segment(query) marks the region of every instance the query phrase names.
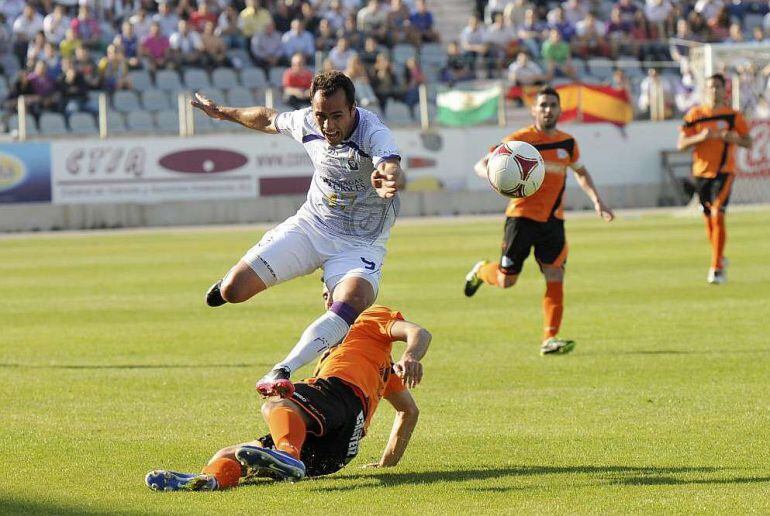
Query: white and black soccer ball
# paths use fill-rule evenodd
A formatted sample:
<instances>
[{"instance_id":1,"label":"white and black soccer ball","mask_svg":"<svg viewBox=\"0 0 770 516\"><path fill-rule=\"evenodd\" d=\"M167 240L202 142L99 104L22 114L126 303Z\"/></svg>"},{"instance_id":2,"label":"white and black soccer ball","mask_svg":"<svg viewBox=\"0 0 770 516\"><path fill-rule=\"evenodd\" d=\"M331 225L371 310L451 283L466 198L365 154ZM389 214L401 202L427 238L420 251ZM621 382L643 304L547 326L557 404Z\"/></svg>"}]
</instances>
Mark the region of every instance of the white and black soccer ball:
<instances>
[{"instance_id":1,"label":"white and black soccer ball","mask_svg":"<svg viewBox=\"0 0 770 516\"><path fill-rule=\"evenodd\" d=\"M504 196L514 198L521 198L531 196L541 187L545 176L545 166L542 156L536 148L524 141L511 141L502 143L494 150L487 163L487 177L492 188Z\"/></svg>"}]
</instances>

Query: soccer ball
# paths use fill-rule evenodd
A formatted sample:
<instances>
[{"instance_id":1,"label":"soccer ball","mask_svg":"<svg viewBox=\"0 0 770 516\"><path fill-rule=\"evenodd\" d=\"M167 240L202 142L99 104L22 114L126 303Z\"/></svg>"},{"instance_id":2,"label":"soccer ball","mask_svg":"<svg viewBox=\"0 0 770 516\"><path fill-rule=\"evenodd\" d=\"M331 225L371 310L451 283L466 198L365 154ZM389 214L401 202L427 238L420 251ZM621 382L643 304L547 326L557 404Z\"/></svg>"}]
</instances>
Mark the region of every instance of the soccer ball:
<instances>
[{"instance_id":1,"label":"soccer ball","mask_svg":"<svg viewBox=\"0 0 770 516\"><path fill-rule=\"evenodd\" d=\"M533 194L539 189L543 182L545 174L545 167L543 159L538 150L530 144L520 141L503 142L494 150L487 163L487 177L492 188L506 197L519 198L527 197Z\"/></svg>"}]
</instances>

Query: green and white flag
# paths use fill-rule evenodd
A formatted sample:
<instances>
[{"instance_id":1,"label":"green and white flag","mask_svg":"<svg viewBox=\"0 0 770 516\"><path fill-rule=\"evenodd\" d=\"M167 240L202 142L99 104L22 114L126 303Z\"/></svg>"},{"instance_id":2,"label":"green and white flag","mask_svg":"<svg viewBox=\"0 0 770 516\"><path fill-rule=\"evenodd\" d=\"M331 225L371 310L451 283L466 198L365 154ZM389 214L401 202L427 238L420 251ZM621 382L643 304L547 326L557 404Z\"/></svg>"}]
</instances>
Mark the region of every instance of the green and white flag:
<instances>
[{"instance_id":1,"label":"green and white flag","mask_svg":"<svg viewBox=\"0 0 770 516\"><path fill-rule=\"evenodd\" d=\"M502 89L497 86L488 89L471 91L454 90L441 93L437 96L437 119L440 124L455 126L463 126L479 124L497 115L498 109L498 104L502 99Z\"/></svg>"}]
</instances>

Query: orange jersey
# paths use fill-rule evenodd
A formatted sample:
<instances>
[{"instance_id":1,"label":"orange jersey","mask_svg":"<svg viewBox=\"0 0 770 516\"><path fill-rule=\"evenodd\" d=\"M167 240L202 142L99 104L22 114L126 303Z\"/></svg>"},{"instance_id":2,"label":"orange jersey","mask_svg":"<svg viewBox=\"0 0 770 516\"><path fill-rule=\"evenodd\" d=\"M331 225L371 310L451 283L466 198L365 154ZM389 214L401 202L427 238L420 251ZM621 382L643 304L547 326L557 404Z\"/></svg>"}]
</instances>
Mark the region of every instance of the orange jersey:
<instances>
[{"instance_id":1,"label":"orange jersey","mask_svg":"<svg viewBox=\"0 0 770 516\"><path fill-rule=\"evenodd\" d=\"M394 339L391 334L392 325L399 320L403 320L401 313L380 305L374 305L362 313L351 327L342 343L328 351L320 360L313 376L319 378L336 377L357 388L365 406L367 427L382 397L391 393L402 391L406 388L399 377L391 373L392 369L391 350Z\"/></svg>"},{"instance_id":2,"label":"orange jersey","mask_svg":"<svg viewBox=\"0 0 770 516\"><path fill-rule=\"evenodd\" d=\"M545 222L552 216L560 219L564 219L563 206L563 198L566 181L567 167L577 168L580 155L577 143L573 137L564 132L556 130L552 135L539 130L533 125L512 133L504 138L502 142L513 141L523 141L532 145L540 152L545 163L546 171L543 183L539 190L529 197L512 199L506 210L506 215L510 217L524 217L540 222Z\"/></svg>"},{"instance_id":3,"label":"orange jersey","mask_svg":"<svg viewBox=\"0 0 770 516\"><path fill-rule=\"evenodd\" d=\"M702 105L691 108L684 117L684 123L679 130L686 136L692 136L700 133L703 129L736 131L741 137L749 134L749 128L742 114L727 106L712 108ZM713 178L720 173L735 173L735 146L720 139L708 139L694 146L692 172L695 177Z\"/></svg>"}]
</instances>

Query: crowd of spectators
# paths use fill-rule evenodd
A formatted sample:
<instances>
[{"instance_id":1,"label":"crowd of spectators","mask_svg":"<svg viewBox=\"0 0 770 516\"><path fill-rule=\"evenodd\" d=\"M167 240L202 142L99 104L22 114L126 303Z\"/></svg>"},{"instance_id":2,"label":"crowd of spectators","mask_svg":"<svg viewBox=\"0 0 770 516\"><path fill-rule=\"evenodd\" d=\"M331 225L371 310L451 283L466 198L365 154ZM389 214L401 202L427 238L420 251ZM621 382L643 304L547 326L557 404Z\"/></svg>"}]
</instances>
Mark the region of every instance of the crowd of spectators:
<instances>
[{"instance_id":1,"label":"crowd of spectators","mask_svg":"<svg viewBox=\"0 0 770 516\"><path fill-rule=\"evenodd\" d=\"M273 67L284 68L282 100L293 108L309 104L309 85L315 66L351 72L360 86L362 105L376 105L384 112L391 99L406 103L413 113L419 84L425 81L416 59L396 66L390 59L390 48L400 44L419 46L440 41L427 0L1 0L0 4L0 70L7 79L9 90L3 104L7 115L15 111L18 97L24 94L28 111L35 116L52 109L68 115L77 111L95 112L96 106L88 97L91 90L113 91L132 88L130 71L142 68L152 74L163 69L185 70L195 67L211 70L220 67L257 66L268 74ZM317 55L325 59L316 63Z\"/></svg>"}]
</instances>

